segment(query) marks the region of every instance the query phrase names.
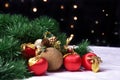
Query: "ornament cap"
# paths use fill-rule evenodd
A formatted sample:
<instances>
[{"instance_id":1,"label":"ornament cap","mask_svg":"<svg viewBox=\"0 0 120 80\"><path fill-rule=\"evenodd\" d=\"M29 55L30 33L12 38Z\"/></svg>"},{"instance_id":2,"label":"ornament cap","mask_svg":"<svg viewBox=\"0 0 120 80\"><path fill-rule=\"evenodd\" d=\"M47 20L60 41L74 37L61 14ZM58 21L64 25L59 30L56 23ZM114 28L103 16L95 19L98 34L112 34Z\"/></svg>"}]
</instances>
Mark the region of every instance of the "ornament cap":
<instances>
[{"instance_id":1,"label":"ornament cap","mask_svg":"<svg viewBox=\"0 0 120 80\"><path fill-rule=\"evenodd\" d=\"M92 71L96 73L97 72L99 71L100 67L99 66L102 61L100 57L95 56L91 58L92 60L91 59L92 67Z\"/></svg>"},{"instance_id":2,"label":"ornament cap","mask_svg":"<svg viewBox=\"0 0 120 80\"><path fill-rule=\"evenodd\" d=\"M29 66L31 66L37 63L41 57L39 54L38 56L31 58L30 58L28 62Z\"/></svg>"}]
</instances>

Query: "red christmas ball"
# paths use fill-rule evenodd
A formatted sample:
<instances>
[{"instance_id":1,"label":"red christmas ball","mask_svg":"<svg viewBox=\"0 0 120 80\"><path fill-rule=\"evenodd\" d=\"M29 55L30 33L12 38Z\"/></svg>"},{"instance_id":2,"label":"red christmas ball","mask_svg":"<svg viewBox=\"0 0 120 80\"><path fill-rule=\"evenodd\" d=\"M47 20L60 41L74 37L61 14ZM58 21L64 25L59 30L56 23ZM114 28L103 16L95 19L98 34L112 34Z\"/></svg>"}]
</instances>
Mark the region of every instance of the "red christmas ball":
<instances>
[{"instance_id":1,"label":"red christmas ball","mask_svg":"<svg viewBox=\"0 0 120 80\"><path fill-rule=\"evenodd\" d=\"M22 47L22 55L27 59L28 59L35 56L36 54L36 49L37 49L34 44L29 43L27 44L23 44Z\"/></svg>"},{"instance_id":2,"label":"red christmas ball","mask_svg":"<svg viewBox=\"0 0 120 80\"><path fill-rule=\"evenodd\" d=\"M72 53L74 54L68 54L64 59L64 64L65 68L69 71L79 71L81 66L81 59L80 55L76 54Z\"/></svg>"},{"instance_id":3,"label":"red christmas ball","mask_svg":"<svg viewBox=\"0 0 120 80\"><path fill-rule=\"evenodd\" d=\"M94 53L90 52L82 56L82 66L87 70L92 70L92 63L91 60L92 62L92 57L98 56Z\"/></svg>"},{"instance_id":4,"label":"red christmas ball","mask_svg":"<svg viewBox=\"0 0 120 80\"><path fill-rule=\"evenodd\" d=\"M30 58L28 63L28 67L30 71L34 74L38 76L45 74L46 70L47 72L48 67L48 63L46 59L45 58L41 58L33 57L35 58Z\"/></svg>"}]
</instances>

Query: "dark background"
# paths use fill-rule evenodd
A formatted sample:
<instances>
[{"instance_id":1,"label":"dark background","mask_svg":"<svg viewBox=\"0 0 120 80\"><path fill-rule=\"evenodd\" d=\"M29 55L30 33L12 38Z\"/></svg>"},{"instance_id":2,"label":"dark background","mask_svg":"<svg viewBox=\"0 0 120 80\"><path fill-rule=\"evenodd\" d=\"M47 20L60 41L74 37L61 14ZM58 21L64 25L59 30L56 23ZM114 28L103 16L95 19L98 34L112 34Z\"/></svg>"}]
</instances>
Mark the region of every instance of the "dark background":
<instances>
[{"instance_id":1,"label":"dark background","mask_svg":"<svg viewBox=\"0 0 120 80\"><path fill-rule=\"evenodd\" d=\"M23 14L21 15L26 16L30 19L33 19L38 17L41 16L46 15L55 19L60 23L60 30L63 32L67 33L68 37L70 34L74 34L75 36L73 40L72 39L72 44L76 44L80 42L80 41L84 39L88 39L91 43L91 45L107 46L111 46L120 47L120 0L45 0L47 1L41 0L0 0L0 13L2 14L6 13L15 14ZM37 10L35 13L32 9L37 8ZM74 20L74 17L77 17L77 20ZM74 6L77 6L77 8L74 8Z\"/></svg>"}]
</instances>

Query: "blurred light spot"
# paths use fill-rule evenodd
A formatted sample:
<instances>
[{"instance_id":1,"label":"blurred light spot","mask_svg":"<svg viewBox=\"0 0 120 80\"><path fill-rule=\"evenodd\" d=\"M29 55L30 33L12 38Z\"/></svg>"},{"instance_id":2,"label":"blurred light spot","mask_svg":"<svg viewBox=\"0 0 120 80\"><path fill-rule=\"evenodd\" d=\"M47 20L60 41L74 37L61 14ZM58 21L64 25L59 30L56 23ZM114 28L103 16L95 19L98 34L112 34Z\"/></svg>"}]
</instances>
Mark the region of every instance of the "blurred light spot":
<instances>
[{"instance_id":1,"label":"blurred light spot","mask_svg":"<svg viewBox=\"0 0 120 80\"><path fill-rule=\"evenodd\" d=\"M95 24L99 24L99 21L95 21Z\"/></svg>"},{"instance_id":2,"label":"blurred light spot","mask_svg":"<svg viewBox=\"0 0 120 80\"><path fill-rule=\"evenodd\" d=\"M77 5L73 5L73 8L76 9L77 9L78 6Z\"/></svg>"},{"instance_id":3,"label":"blurred light spot","mask_svg":"<svg viewBox=\"0 0 120 80\"><path fill-rule=\"evenodd\" d=\"M62 19L61 17L60 21L64 21L63 17Z\"/></svg>"},{"instance_id":4,"label":"blurred light spot","mask_svg":"<svg viewBox=\"0 0 120 80\"><path fill-rule=\"evenodd\" d=\"M113 23L117 25L119 23L116 21Z\"/></svg>"},{"instance_id":5,"label":"blurred light spot","mask_svg":"<svg viewBox=\"0 0 120 80\"><path fill-rule=\"evenodd\" d=\"M74 25L72 24L71 23L70 28L74 28Z\"/></svg>"},{"instance_id":6,"label":"blurred light spot","mask_svg":"<svg viewBox=\"0 0 120 80\"><path fill-rule=\"evenodd\" d=\"M72 18L75 20L79 19L75 16Z\"/></svg>"},{"instance_id":7,"label":"blurred light spot","mask_svg":"<svg viewBox=\"0 0 120 80\"><path fill-rule=\"evenodd\" d=\"M91 30L92 35L94 32L94 30Z\"/></svg>"},{"instance_id":8,"label":"blurred light spot","mask_svg":"<svg viewBox=\"0 0 120 80\"><path fill-rule=\"evenodd\" d=\"M43 2L47 2L49 0L43 0Z\"/></svg>"},{"instance_id":9,"label":"blurred light spot","mask_svg":"<svg viewBox=\"0 0 120 80\"><path fill-rule=\"evenodd\" d=\"M21 2L24 2L24 0L21 0Z\"/></svg>"},{"instance_id":10,"label":"blurred light spot","mask_svg":"<svg viewBox=\"0 0 120 80\"><path fill-rule=\"evenodd\" d=\"M118 32L114 32L114 35L118 35Z\"/></svg>"},{"instance_id":11,"label":"blurred light spot","mask_svg":"<svg viewBox=\"0 0 120 80\"><path fill-rule=\"evenodd\" d=\"M106 33L102 33L103 37L105 34Z\"/></svg>"},{"instance_id":12,"label":"blurred light spot","mask_svg":"<svg viewBox=\"0 0 120 80\"><path fill-rule=\"evenodd\" d=\"M37 8L35 6L33 9L33 12L37 12Z\"/></svg>"},{"instance_id":13,"label":"blurred light spot","mask_svg":"<svg viewBox=\"0 0 120 80\"><path fill-rule=\"evenodd\" d=\"M109 14L105 14L105 16L109 16Z\"/></svg>"},{"instance_id":14,"label":"blurred light spot","mask_svg":"<svg viewBox=\"0 0 120 80\"><path fill-rule=\"evenodd\" d=\"M4 7L5 6L7 8L11 5L9 3L5 3Z\"/></svg>"},{"instance_id":15,"label":"blurred light spot","mask_svg":"<svg viewBox=\"0 0 120 80\"><path fill-rule=\"evenodd\" d=\"M59 7L62 9L64 9L64 6L62 5Z\"/></svg>"},{"instance_id":16,"label":"blurred light spot","mask_svg":"<svg viewBox=\"0 0 120 80\"><path fill-rule=\"evenodd\" d=\"M105 12L104 8L102 11L103 12Z\"/></svg>"}]
</instances>

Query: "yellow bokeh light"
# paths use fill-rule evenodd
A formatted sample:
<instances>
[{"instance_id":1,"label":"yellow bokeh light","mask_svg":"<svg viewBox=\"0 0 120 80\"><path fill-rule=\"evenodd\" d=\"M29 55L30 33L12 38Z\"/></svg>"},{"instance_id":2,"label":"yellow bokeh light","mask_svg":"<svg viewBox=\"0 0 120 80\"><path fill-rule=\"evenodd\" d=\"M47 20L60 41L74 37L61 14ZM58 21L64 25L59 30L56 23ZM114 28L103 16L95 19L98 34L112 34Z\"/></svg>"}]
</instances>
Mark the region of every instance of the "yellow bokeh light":
<instances>
[{"instance_id":1,"label":"yellow bokeh light","mask_svg":"<svg viewBox=\"0 0 120 80\"><path fill-rule=\"evenodd\" d=\"M37 12L37 8L35 6L33 9L33 12Z\"/></svg>"},{"instance_id":2,"label":"yellow bokeh light","mask_svg":"<svg viewBox=\"0 0 120 80\"><path fill-rule=\"evenodd\" d=\"M5 6L7 9L9 7L9 3L5 3L4 7Z\"/></svg>"},{"instance_id":3,"label":"yellow bokeh light","mask_svg":"<svg viewBox=\"0 0 120 80\"><path fill-rule=\"evenodd\" d=\"M59 7L62 9L64 9L64 6L62 5Z\"/></svg>"},{"instance_id":4,"label":"yellow bokeh light","mask_svg":"<svg viewBox=\"0 0 120 80\"><path fill-rule=\"evenodd\" d=\"M73 7L75 10L78 6L77 5L73 5Z\"/></svg>"},{"instance_id":5,"label":"yellow bokeh light","mask_svg":"<svg viewBox=\"0 0 120 80\"><path fill-rule=\"evenodd\" d=\"M43 2L47 2L49 0L43 0Z\"/></svg>"},{"instance_id":6,"label":"yellow bokeh light","mask_svg":"<svg viewBox=\"0 0 120 80\"><path fill-rule=\"evenodd\" d=\"M73 19L76 20L78 19L77 16L74 16Z\"/></svg>"},{"instance_id":7,"label":"yellow bokeh light","mask_svg":"<svg viewBox=\"0 0 120 80\"><path fill-rule=\"evenodd\" d=\"M70 28L74 28L74 25L72 24L71 23Z\"/></svg>"}]
</instances>

